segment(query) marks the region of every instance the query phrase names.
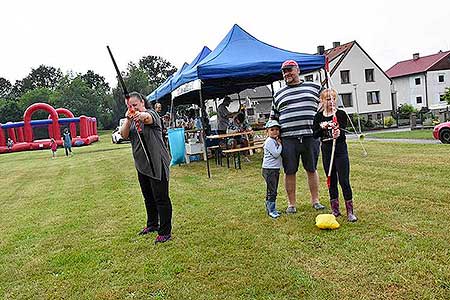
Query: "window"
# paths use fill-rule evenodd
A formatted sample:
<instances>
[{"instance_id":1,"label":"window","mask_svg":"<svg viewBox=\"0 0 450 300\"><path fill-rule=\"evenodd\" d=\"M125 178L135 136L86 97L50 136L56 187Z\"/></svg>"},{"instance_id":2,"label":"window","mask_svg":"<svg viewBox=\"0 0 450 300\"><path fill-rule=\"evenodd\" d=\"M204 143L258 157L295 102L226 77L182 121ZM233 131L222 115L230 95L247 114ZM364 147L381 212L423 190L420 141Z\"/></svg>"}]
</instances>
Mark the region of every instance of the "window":
<instances>
[{"instance_id":1,"label":"window","mask_svg":"<svg viewBox=\"0 0 450 300\"><path fill-rule=\"evenodd\" d=\"M416 97L416 102L417 104L421 104L422 102L422 98L423 97L420 96Z\"/></svg>"},{"instance_id":2,"label":"window","mask_svg":"<svg viewBox=\"0 0 450 300\"><path fill-rule=\"evenodd\" d=\"M440 101L444 102L447 100L444 98L445 94L440 94L440 98L439 96Z\"/></svg>"},{"instance_id":3,"label":"window","mask_svg":"<svg viewBox=\"0 0 450 300\"><path fill-rule=\"evenodd\" d=\"M419 78L415 78L415 83L416 85L420 85L421 83L421 79Z\"/></svg>"},{"instance_id":4,"label":"window","mask_svg":"<svg viewBox=\"0 0 450 300\"><path fill-rule=\"evenodd\" d=\"M305 81L310 82L314 81L313 80L313 75L308 75L306 76L305 77Z\"/></svg>"},{"instance_id":5,"label":"window","mask_svg":"<svg viewBox=\"0 0 450 300\"><path fill-rule=\"evenodd\" d=\"M367 92L367 104L369 105L376 104L380 104L380 102L379 91L370 91L372 92Z\"/></svg>"},{"instance_id":6,"label":"window","mask_svg":"<svg viewBox=\"0 0 450 300\"><path fill-rule=\"evenodd\" d=\"M347 70L343 70L345 71L340 71L341 79L341 84L346 84L350 83L350 77L349 72L351 71Z\"/></svg>"},{"instance_id":7,"label":"window","mask_svg":"<svg viewBox=\"0 0 450 300\"><path fill-rule=\"evenodd\" d=\"M366 82L374 82L374 69L365 69L365 78Z\"/></svg>"},{"instance_id":8,"label":"window","mask_svg":"<svg viewBox=\"0 0 450 300\"><path fill-rule=\"evenodd\" d=\"M377 120L381 120L382 118L382 114L378 113L377 114Z\"/></svg>"},{"instance_id":9,"label":"window","mask_svg":"<svg viewBox=\"0 0 450 300\"><path fill-rule=\"evenodd\" d=\"M339 94L339 96L342 101L344 107L353 107L352 98L352 94L350 93L346 93L344 94Z\"/></svg>"},{"instance_id":10,"label":"window","mask_svg":"<svg viewBox=\"0 0 450 300\"><path fill-rule=\"evenodd\" d=\"M442 83L443 81L444 83L444 75L439 75L438 78L438 82Z\"/></svg>"}]
</instances>

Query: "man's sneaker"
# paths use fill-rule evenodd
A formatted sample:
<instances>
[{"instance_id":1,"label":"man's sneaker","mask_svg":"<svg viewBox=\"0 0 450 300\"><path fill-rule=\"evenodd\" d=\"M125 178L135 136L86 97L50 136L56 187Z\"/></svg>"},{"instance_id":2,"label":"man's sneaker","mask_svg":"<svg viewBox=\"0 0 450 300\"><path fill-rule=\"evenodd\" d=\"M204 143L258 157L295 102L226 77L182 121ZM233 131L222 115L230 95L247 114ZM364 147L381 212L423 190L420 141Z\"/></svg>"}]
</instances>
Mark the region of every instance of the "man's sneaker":
<instances>
[{"instance_id":1,"label":"man's sneaker","mask_svg":"<svg viewBox=\"0 0 450 300\"><path fill-rule=\"evenodd\" d=\"M139 235L143 235L153 232L155 232L159 229L156 227L146 227L142 229L139 233Z\"/></svg>"},{"instance_id":2,"label":"man's sneaker","mask_svg":"<svg viewBox=\"0 0 450 300\"><path fill-rule=\"evenodd\" d=\"M167 242L167 241L171 240L171 236L170 234L168 235L158 235L155 240L154 242L155 244Z\"/></svg>"},{"instance_id":3,"label":"man's sneaker","mask_svg":"<svg viewBox=\"0 0 450 300\"><path fill-rule=\"evenodd\" d=\"M295 214L297 211L295 206L288 206L286 210L286 214Z\"/></svg>"},{"instance_id":4,"label":"man's sneaker","mask_svg":"<svg viewBox=\"0 0 450 300\"><path fill-rule=\"evenodd\" d=\"M324 206L318 202L313 204L313 208L316 210L321 210L325 209L325 206Z\"/></svg>"}]
</instances>

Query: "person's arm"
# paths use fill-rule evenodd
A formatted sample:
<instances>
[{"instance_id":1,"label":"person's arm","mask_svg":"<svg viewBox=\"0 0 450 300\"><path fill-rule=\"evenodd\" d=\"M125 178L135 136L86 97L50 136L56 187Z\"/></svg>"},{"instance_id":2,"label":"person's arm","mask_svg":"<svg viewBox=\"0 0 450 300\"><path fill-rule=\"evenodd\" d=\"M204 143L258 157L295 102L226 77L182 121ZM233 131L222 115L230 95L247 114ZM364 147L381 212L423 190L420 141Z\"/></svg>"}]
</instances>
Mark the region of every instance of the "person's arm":
<instances>
[{"instance_id":1,"label":"person's arm","mask_svg":"<svg viewBox=\"0 0 450 300\"><path fill-rule=\"evenodd\" d=\"M129 112L127 111L125 115L126 118L124 123L122 125L120 129L120 134L124 139L128 139L129 137L130 130L131 126L131 121L132 123L131 117L129 117Z\"/></svg>"},{"instance_id":2,"label":"person's arm","mask_svg":"<svg viewBox=\"0 0 450 300\"><path fill-rule=\"evenodd\" d=\"M318 111L320 112L316 113L313 124L313 137L316 138L323 137L323 133L324 134L322 126L320 124L322 121L322 116L321 118L322 112Z\"/></svg>"},{"instance_id":3,"label":"person's arm","mask_svg":"<svg viewBox=\"0 0 450 300\"><path fill-rule=\"evenodd\" d=\"M265 147L265 148L274 158L278 158L281 154L282 150L282 146L274 139L271 138L270 140L266 142Z\"/></svg>"},{"instance_id":4,"label":"person's arm","mask_svg":"<svg viewBox=\"0 0 450 300\"><path fill-rule=\"evenodd\" d=\"M272 103L270 115L270 119L277 120L279 120L279 114L280 116L279 112L276 107L274 101L272 101Z\"/></svg>"}]
</instances>

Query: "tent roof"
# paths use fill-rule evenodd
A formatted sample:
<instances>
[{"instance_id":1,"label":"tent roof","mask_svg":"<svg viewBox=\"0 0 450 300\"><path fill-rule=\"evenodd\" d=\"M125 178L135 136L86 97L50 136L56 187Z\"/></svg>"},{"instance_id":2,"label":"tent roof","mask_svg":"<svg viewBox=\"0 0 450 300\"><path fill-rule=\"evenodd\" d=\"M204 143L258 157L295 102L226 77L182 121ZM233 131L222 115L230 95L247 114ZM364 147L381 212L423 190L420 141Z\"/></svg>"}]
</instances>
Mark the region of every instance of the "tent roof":
<instances>
[{"instance_id":1,"label":"tent roof","mask_svg":"<svg viewBox=\"0 0 450 300\"><path fill-rule=\"evenodd\" d=\"M213 51L202 60L198 64L195 68L187 70L181 74L181 78L187 78L186 82L198 79L202 79L202 95L204 99L219 97L229 94L236 93L246 89L272 83L277 80L282 80L282 75L280 69L282 64L285 60L292 59L298 63L302 71L308 71L318 69L324 66L325 58L323 55L315 55L299 53L286 50L276 47L260 41L235 24L224 38ZM176 103L193 101L198 102L198 93L195 93L194 99L189 99L191 95L182 95L176 101Z\"/></svg>"},{"instance_id":2,"label":"tent roof","mask_svg":"<svg viewBox=\"0 0 450 300\"><path fill-rule=\"evenodd\" d=\"M189 76L185 76L184 74L188 74L191 70L196 68L199 63L200 62L207 56L211 53L211 50L206 46L204 46L200 52L189 65L179 76L172 81L173 82L172 89L173 90L185 83L197 79L195 78L190 78Z\"/></svg>"},{"instance_id":3,"label":"tent roof","mask_svg":"<svg viewBox=\"0 0 450 300\"><path fill-rule=\"evenodd\" d=\"M156 101L170 94L173 90L172 85L173 80L174 80L179 77L179 76L188 66L189 65L185 62L180 69L177 70L173 75L169 76L163 84L162 84L149 95L147 97L148 100L152 101Z\"/></svg>"}]
</instances>

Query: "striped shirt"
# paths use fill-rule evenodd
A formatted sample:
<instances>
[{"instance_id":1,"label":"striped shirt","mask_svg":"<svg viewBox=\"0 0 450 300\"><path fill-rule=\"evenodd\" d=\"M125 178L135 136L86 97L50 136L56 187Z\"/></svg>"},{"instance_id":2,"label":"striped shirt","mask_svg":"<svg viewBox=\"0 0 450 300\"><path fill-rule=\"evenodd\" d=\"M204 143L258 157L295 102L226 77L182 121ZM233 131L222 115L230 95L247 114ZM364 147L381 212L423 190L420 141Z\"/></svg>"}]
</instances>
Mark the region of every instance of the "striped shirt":
<instances>
[{"instance_id":1,"label":"striped shirt","mask_svg":"<svg viewBox=\"0 0 450 300\"><path fill-rule=\"evenodd\" d=\"M274 95L274 99L272 103L271 118L278 120L281 126L281 137L292 137L313 136L313 121L318 109L321 86L312 82L303 82L297 85L291 86L288 85L282 88Z\"/></svg>"}]
</instances>

